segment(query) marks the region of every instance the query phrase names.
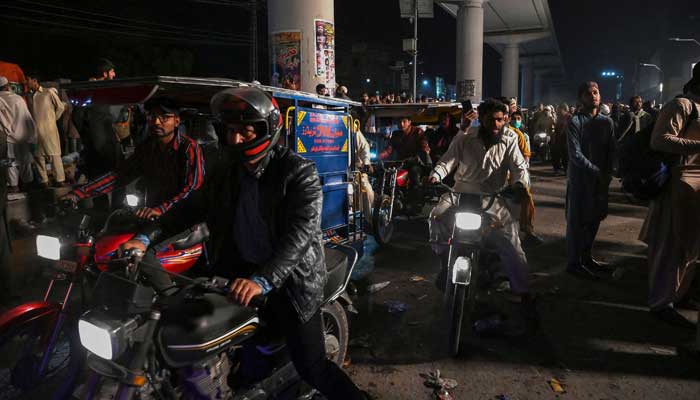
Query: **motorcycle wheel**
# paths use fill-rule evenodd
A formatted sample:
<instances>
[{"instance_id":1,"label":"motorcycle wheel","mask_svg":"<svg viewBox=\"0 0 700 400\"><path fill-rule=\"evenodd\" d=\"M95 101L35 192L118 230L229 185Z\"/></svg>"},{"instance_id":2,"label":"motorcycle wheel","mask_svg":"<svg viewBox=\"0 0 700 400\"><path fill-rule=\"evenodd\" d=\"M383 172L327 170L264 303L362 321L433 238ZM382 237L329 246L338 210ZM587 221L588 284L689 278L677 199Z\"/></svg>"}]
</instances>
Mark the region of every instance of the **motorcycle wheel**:
<instances>
[{"instance_id":1,"label":"motorcycle wheel","mask_svg":"<svg viewBox=\"0 0 700 400\"><path fill-rule=\"evenodd\" d=\"M333 302L325 305L321 308L321 315L322 327L327 357L341 368L347 354L349 327L347 318L344 308L337 302Z\"/></svg>"},{"instance_id":2,"label":"motorcycle wheel","mask_svg":"<svg viewBox=\"0 0 700 400\"><path fill-rule=\"evenodd\" d=\"M465 299L467 292L468 286L458 285L450 283L448 285L449 297L448 310L449 320L449 335L448 346L449 355L453 357L457 355L459 351L461 334L461 328L464 322L464 317Z\"/></svg>"},{"instance_id":3,"label":"motorcycle wheel","mask_svg":"<svg viewBox=\"0 0 700 400\"><path fill-rule=\"evenodd\" d=\"M381 246L389 243L392 237L394 229L394 223L390 218L390 213L392 201L389 195L383 195L381 200L376 202L372 216L374 238Z\"/></svg>"},{"instance_id":4,"label":"motorcycle wheel","mask_svg":"<svg viewBox=\"0 0 700 400\"><path fill-rule=\"evenodd\" d=\"M60 399L66 397L72 389L81 367L82 359L81 347L77 335L77 327L70 323L64 322L50 351L47 367L43 374L37 375L36 371L42 361L46 336L52 333L45 330L46 320L40 319L21 325L4 335L0 339L0 398L5 399L28 398L49 398ZM51 329L56 325L50 325Z\"/></svg>"}]
</instances>

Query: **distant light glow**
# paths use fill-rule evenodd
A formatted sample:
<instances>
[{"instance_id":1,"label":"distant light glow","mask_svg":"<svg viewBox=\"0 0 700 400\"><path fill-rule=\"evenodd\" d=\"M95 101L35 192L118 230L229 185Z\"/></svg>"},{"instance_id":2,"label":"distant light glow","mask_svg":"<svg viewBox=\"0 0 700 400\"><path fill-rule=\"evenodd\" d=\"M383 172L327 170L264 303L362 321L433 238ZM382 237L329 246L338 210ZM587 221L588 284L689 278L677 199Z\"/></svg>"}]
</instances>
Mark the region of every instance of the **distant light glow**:
<instances>
[{"instance_id":1,"label":"distant light glow","mask_svg":"<svg viewBox=\"0 0 700 400\"><path fill-rule=\"evenodd\" d=\"M423 80L423 85L427 86L429 84L428 80Z\"/></svg>"},{"instance_id":2,"label":"distant light glow","mask_svg":"<svg viewBox=\"0 0 700 400\"><path fill-rule=\"evenodd\" d=\"M366 82L369 83L371 82L371 79L370 78L366 78Z\"/></svg>"}]
</instances>

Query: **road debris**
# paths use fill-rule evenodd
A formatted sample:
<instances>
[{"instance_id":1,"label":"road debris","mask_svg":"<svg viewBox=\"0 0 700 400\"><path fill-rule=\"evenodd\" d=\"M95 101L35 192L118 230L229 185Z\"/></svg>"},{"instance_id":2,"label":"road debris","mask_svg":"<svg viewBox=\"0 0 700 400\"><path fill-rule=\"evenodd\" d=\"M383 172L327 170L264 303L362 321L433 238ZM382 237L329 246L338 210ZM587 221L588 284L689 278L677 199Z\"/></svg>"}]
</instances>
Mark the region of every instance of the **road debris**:
<instances>
[{"instance_id":1,"label":"road debris","mask_svg":"<svg viewBox=\"0 0 700 400\"><path fill-rule=\"evenodd\" d=\"M407 308L406 304L395 300L386 300L384 303L385 306L387 306L389 313L398 313L405 312Z\"/></svg>"},{"instance_id":2,"label":"road debris","mask_svg":"<svg viewBox=\"0 0 700 400\"><path fill-rule=\"evenodd\" d=\"M677 351L675 349L665 348L661 347L649 346L649 349L653 351L654 353L662 355L673 355L673 356L677 355Z\"/></svg>"},{"instance_id":3,"label":"road debris","mask_svg":"<svg viewBox=\"0 0 700 400\"><path fill-rule=\"evenodd\" d=\"M511 287L510 282L506 280L507 281L502 281L495 289L496 292L509 292L511 291Z\"/></svg>"},{"instance_id":4,"label":"road debris","mask_svg":"<svg viewBox=\"0 0 700 400\"><path fill-rule=\"evenodd\" d=\"M424 379L424 384L426 387L434 389L434 398L440 400L453 400L454 398L449 391L457 387L458 383L456 380L448 378L441 378L440 370L436 370L429 373L421 373L418 375Z\"/></svg>"},{"instance_id":5,"label":"road debris","mask_svg":"<svg viewBox=\"0 0 700 400\"><path fill-rule=\"evenodd\" d=\"M477 334L481 335L485 335L496 332L501 325L502 325L503 321L500 315L496 314L489 317L476 321L473 325L473 329Z\"/></svg>"},{"instance_id":6,"label":"road debris","mask_svg":"<svg viewBox=\"0 0 700 400\"><path fill-rule=\"evenodd\" d=\"M551 378L548 383L554 393L565 393L565 391L563 385L560 381L555 378Z\"/></svg>"},{"instance_id":7,"label":"road debris","mask_svg":"<svg viewBox=\"0 0 700 400\"><path fill-rule=\"evenodd\" d=\"M407 324L410 326L417 326L421 324L421 322L419 321L412 321Z\"/></svg>"},{"instance_id":8,"label":"road debris","mask_svg":"<svg viewBox=\"0 0 700 400\"><path fill-rule=\"evenodd\" d=\"M421 301L429 296L426 294L423 295L417 298L417 301Z\"/></svg>"},{"instance_id":9,"label":"road debris","mask_svg":"<svg viewBox=\"0 0 700 400\"><path fill-rule=\"evenodd\" d=\"M411 283L412 282L422 282L426 280L426 278L420 275L415 275L410 278Z\"/></svg>"},{"instance_id":10,"label":"road debris","mask_svg":"<svg viewBox=\"0 0 700 400\"><path fill-rule=\"evenodd\" d=\"M389 281L386 281L374 284L368 286L368 292L371 293L375 293L389 286L392 283Z\"/></svg>"}]
</instances>

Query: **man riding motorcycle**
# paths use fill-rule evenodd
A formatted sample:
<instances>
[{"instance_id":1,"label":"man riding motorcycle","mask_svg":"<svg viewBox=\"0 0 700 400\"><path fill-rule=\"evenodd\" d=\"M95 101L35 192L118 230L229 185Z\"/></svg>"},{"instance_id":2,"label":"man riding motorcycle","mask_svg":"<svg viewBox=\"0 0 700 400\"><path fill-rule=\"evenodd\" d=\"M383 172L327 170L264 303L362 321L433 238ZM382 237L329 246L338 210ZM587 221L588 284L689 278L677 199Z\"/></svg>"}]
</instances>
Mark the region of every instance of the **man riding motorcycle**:
<instances>
[{"instance_id":1,"label":"man riding motorcycle","mask_svg":"<svg viewBox=\"0 0 700 400\"><path fill-rule=\"evenodd\" d=\"M517 135L510 131L506 124L507 106L498 100L488 99L477 108L481 124L457 135L446 153L433 169L429 179L432 184L438 183L454 171L454 193L445 193L432 211L429 219L431 239L434 251L442 258L442 269L437 281L440 286L445 279L447 264L447 246L442 245L449 236L449 222L454 213L452 207L458 203L458 193L497 193L506 187L509 173L516 193L522 194L529 185L529 176L525 160L518 146ZM536 322L536 315L528 285L528 267L525 254L522 249L518 233L519 229L518 221L512 215L505 200L499 196L487 212L493 219L496 229L492 229L483 239L483 245L485 249L498 255L510 282L512 292L521 296L526 323L530 329ZM464 118L468 121L476 116L472 112Z\"/></svg>"},{"instance_id":2,"label":"man riding motorcycle","mask_svg":"<svg viewBox=\"0 0 700 400\"><path fill-rule=\"evenodd\" d=\"M65 195L64 199L76 201L99 195L104 195L141 177L141 183L146 189L145 206L137 211L137 215L141 218L159 217L179 202L189 197L192 192L200 188L204 179L204 164L201 150L195 141L187 136L178 132L180 121L179 110L173 102L165 98L149 100L145 105L150 136L146 141L137 146L133 155L126 160L114 171L108 173Z\"/></svg>"},{"instance_id":3,"label":"man riding motorcycle","mask_svg":"<svg viewBox=\"0 0 700 400\"><path fill-rule=\"evenodd\" d=\"M319 308L323 300L326 271L320 224L323 195L319 177L314 163L277 144L282 128L282 117L276 102L263 91L250 87L225 89L211 99L211 110L225 126L224 148L218 159L219 165L209 177L201 196L193 197L178 205L177 209L161 218L158 225L144 231L145 241L133 240L125 243L124 249L137 248L144 250L149 242L168 232L175 232L202 220L206 220L211 233L209 244L209 258L217 274L234 278L230 291L230 299L247 306L252 298L261 294L267 294L266 320L285 336L293 364L301 377L327 397L334 399L365 399L364 395L338 366L326 358Z\"/></svg>"}]
</instances>

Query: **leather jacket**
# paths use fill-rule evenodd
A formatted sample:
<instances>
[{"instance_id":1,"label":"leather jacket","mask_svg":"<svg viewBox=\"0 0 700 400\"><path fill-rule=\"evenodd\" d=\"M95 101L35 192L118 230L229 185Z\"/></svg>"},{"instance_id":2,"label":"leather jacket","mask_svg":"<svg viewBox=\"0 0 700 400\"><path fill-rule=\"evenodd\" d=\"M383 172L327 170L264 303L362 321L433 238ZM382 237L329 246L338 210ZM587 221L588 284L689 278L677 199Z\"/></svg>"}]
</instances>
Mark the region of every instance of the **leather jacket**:
<instances>
[{"instance_id":1,"label":"leather jacket","mask_svg":"<svg viewBox=\"0 0 700 400\"><path fill-rule=\"evenodd\" d=\"M308 321L322 305L326 274L321 228L322 190L319 177L314 163L281 146L274 146L258 170L260 201L260 213L268 228L273 250L270 259L263 265L257 267L253 274L263 277L277 290L286 293L303 322ZM230 260L236 260L235 248L232 244L234 209L238 193L239 170L244 165L225 150L217 154L216 165L207 165L207 179L202 190L177 206L159 220L158 227L147 228L144 232L153 242L205 220L211 233L207 246L210 263L220 269L235 269Z\"/></svg>"}]
</instances>

